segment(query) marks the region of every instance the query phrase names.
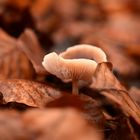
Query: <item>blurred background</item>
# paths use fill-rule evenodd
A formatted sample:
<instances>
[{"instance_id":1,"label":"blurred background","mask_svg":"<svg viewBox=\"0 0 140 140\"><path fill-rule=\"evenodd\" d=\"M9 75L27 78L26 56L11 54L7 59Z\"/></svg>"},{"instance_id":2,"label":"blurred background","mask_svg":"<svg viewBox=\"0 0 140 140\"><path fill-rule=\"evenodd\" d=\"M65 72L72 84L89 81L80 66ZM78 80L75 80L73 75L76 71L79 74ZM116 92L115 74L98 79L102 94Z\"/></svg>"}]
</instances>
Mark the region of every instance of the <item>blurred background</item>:
<instances>
[{"instance_id":1,"label":"blurred background","mask_svg":"<svg viewBox=\"0 0 140 140\"><path fill-rule=\"evenodd\" d=\"M14 37L18 38L23 31L27 28L31 28L36 34L39 41L41 45L47 52L54 51L60 52L73 45L83 43L91 44L100 47L107 53L109 61L112 62L114 70L115 75L123 82L127 82L128 85L133 86L140 87L140 0L0 0L0 27L9 34Z\"/></svg>"}]
</instances>

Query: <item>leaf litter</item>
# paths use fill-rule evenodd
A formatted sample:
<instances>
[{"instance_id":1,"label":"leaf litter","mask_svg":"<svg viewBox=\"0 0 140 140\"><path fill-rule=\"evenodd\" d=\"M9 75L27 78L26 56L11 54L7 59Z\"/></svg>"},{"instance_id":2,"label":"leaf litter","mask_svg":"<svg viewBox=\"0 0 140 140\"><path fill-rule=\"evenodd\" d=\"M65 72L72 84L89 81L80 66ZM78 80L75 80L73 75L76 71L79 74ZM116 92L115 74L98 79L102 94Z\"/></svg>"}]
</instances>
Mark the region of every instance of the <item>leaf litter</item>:
<instances>
[{"instance_id":1,"label":"leaf litter","mask_svg":"<svg viewBox=\"0 0 140 140\"><path fill-rule=\"evenodd\" d=\"M79 140L125 140L140 140L140 110L139 106L140 102L139 78L140 76L140 54L139 48L140 44L139 40L140 36L139 30L139 2L134 3L130 1L119 2L111 1L105 6L104 1L86 0L67 0L69 1L61 0L57 2L46 0L41 1L37 0L34 1L30 0L21 1L15 0L9 0L0 2L0 79L0 139L5 140L43 140L47 139L52 140L68 139ZM92 83L81 88L77 96L72 95L71 88L72 82L65 83L54 76L45 71L41 64L43 57L51 50L60 53L66 48L79 43L84 43L96 45L103 49L107 54L110 62L98 64L95 74L92 78ZM116 8L116 13L112 10ZM117 11L121 8L122 12Z\"/></svg>"}]
</instances>

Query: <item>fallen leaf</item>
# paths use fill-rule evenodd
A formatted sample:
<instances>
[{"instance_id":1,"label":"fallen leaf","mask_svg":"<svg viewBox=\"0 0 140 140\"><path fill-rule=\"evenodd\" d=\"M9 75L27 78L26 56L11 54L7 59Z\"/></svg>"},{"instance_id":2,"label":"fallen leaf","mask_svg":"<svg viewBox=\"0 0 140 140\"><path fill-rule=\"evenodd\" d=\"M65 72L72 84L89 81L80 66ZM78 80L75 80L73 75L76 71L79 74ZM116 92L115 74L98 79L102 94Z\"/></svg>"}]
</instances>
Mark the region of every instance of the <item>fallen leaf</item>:
<instances>
[{"instance_id":1,"label":"fallen leaf","mask_svg":"<svg viewBox=\"0 0 140 140\"><path fill-rule=\"evenodd\" d=\"M92 24L89 22L88 22L72 21L70 22L65 24L57 30L56 31L53 35L52 37L53 41L57 44L62 42L68 38L72 38L76 40L77 39L84 35L86 32L86 34L91 33L93 33L95 29L94 29Z\"/></svg>"},{"instance_id":2,"label":"fallen leaf","mask_svg":"<svg viewBox=\"0 0 140 140\"><path fill-rule=\"evenodd\" d=\"M0 79L14 78L18 78L33 79L35 75L34 70L30 62L24 53L19 50L21 49L18 48L16 40L5 33L4 31L0 30L0 62Z\"/></svg>"},{"instance_id":3,"label":"fallen leaf","mask_svg":"<svg viewBox=\"0 0 140 140\"><path fill-rule=\"evenodd\" d=\"M140 105L140 88L136 87L131 87L129 90L129 94L134 101L138 103L139 107Z\"/></svg>"},{"instance_id":4,"label":"fallen leaf","mask_svg":"<svg viewBox=\"0 0 140 140\"><path fill-rule=\"evenodd\" d=\"M54 14L52 10L51 12L52 6L53 1L51 0L45 0L39 1L41 0L37 0L33 2L29 9L30 13L31 14L34 21L35 26L36 30L42 33L50 32L54 29L57 24L57 16L55 15Z\"/></svg>"},{"instance_id":5,"label":"fallen leaf","mask_svg":"<svg viewBox=\"0 0 140 140\"><path fill-rule=\"evenodd\" d=\"M130 117L131 116L140 126L140 109L138 105L134 102L127 92L119 90L113 90L109 89L111 90L102 90L101 93L103 95L109 99L111 100L118 105L119 105L119 107L123 112L125 115Z\"/></svg>"},{"instance_id":6,"label":"fallen leaf","mask_svg":"<svg viewBox=\"0 0 140 140\"><path fill-rule=\"evenodd\" d=\"M105 39L101 39L99 42L99 46L101 46L101 47L108 55L109 59L112 63L115 70L119 72L118 73L122 75L123 76L130 78L133 77L131 78L138 76L140 72L140 68L136 62L137 61L135 61L126 53L124 48L120 45L122 44L118 44L112 41L107 40Z\"/></svg>"},{"instance_id":7,"label":"fallen leaf","mask_svg":"<svg viewBox=\"0 0 140 140\"><path fill-rule=\"evenodd\" d=\"M53 7L55 11L58 15L59 16L63 19L65 20L69 20L69 21L76 18L78 15L79 10L78 12L79 8L79 2L74 0L66 0L68 1L64 0L57 0L57 1L53 3ZM57 6L60 5L62 6Z\"/></svg>"},{"instance_id":8,"label":"fallen leaf","mask_svg":"<svg viewBox=\"0 0 140 140\"><path fill-rule=\"evenodd\" d=\"M93 81L91 85L90 86L91 88L98 89L115 89L122 90L126 90L124 86L122 86L120 82L118 80L114 75L112 71L112 64L109 62L105 62L107 63L102 63L98 64L97 68L94 75L92 79L93 79Z\"/></svg>"},{"instance_id":9,"label":"fallen leaf","mask_svg":"<svg viewBox=\"0 0 140 140\"><path fill-rule=\"evenodd\" d=\"M21 120L21 115L19 113L12 110L13 111L4 110L2 111L0 111L0 137L1 140L28 140L29 138L27 134L27 132L25 128L24 129L24 125Z\"/></svg>"},{"instance_id":10,"label":"fallen leaf","mask_svg":"<svg viewBox=\"0 0 140 140\"><path fill-rule=\"evenodd\" d=\"M22 1L16 0L7 0L7 5L13 6L19 8L21 10L22 10L26 8L31 4L31 0L26 0Z\"/></svg>"},{"instance_id":11,"label":"fallen leaf","mask_svg":"<svg viewBox=\"0 0 140 140\"><path fill-rule=\"evenodd\" d=\"M103 31L103 36L106 35L111 39L109 40L116 40L114 41L119 42L123 44L127 44L132 43L132 44L134 43L135 45L135 42L139 42L140 33L139 32L140 29L139 24L140 21L136 21L137 19L138 18L129 17L131 18L127 17L126 18L124 17L120 17L119 19L115 19L113 22L113 20L106 24L106 26L103 30L102 33ZM129 26L126 26L127 25Z\"/></svg>"},{"instance_id":12,"label":"fallen leaf","mask_svg":"<svg viewBox=\"0 0 140 140\"><path fill-rule=\"evenodd\" d=\"M18 40L18 44L20 49L24 52L32 63L37 74L47 74L47 73L43 66L42 65L43 58L45 54L45 50L44 52L40 45L38 40L34 32L30 29L26 29L21 35Z\"/></svg>"},{"instance_id":13,"label":"fallen leaf","mask_svg":"<svg viewBox=\"0 0 140 140\"><path fill-rule=\"evenodd\" d=\"M52 87L45 84L40 83L32 81L16 79L11 79L13 80L0 80L0 92L3 96L3 103L8 104L6 103L13 102L20 103L33 107L41 107L45 106L45 104L61 96L62 94L59 90L55 89Z\"/></svg>"},{"instance_id":14,"label":"fallen leaf","mask_svg":"<svg viewBox=\"0 0 140 140\"><path fill-rule=\"evenodd\" d=\"M30 10L31 14L35 20L38 20L44 17L49 10L51 6L52 2L51 0L45 0L39 1L41 0L37 0L33 2L30 8Z\"/></svg>"},{"instance_id":15,"label":"fallen leaf","mask_svg":"<svg viewBox=\"0 0 140 140\"><path fill-rule=\"evenodd\" d=\"M34 136L35 140L47 140L45 139L54 140L97 140L102 140L102 133L97 130L95 126L94 127L89 125L80 114L79 112L75 110L70 108L65 108L67 109L58 109L38 110L33 110L26 112L23 116L23 123L26 124L27 124L27 130Z\"/></svg>"},{"instance_id":16,"label":"fallen leaf","mask_svg":"<svg viewBox=\"0 0 140 140\"><path fill-rule=\"evenodd\" d=\"M62 96L61 97L54 100L53 100L47 104L46 105L47 108L67 108L69 107L74 108L80 111L83 116L90 124L94 125L96 124L100 130L102 128L103 130L104 122L104 117L102 113L100 105L97 101L86 95L82 94L79 95L81 96L75 96L70 94L66 94Z\"/></svg>"},{"instance_id":17,"label":"fallen leaf","mask_svg":"<svg viewBox=\"0 0 140 140\"><path fill-rule=\"evenodd\" d=\"M124 77L127 77L128 79L133 78L138 76L140 72L140 68L136 61L127 53L126 49L127 45L125 44L121 44L116 41L110 39L100 34L94 34L96 35L90 34L88 35L87 35L82 38L80 43L92 44L95 45L95 44L101 48L105 51L108 57L108 61L110 61L113 65L113 70L114 70L120 75Z\"/></svg>"},{"instance_id":18,"label":"fallen leaf","mask_svg":"<svg viewBox=\"0 0 140 140\"><path fill-rule=\"evenodd\" d=\"M109 136L106 138L109 140L125 140L123 139L130 140L139 140L137 133L135 132L133 127L130 122L129 119L123 116L119 117L112 121L108 122L108 126L109 125L111 126L114 122L114 127L115 125L114 129L110 129L108 130Z\"/></svg>"},{"instance_id":19,"label":"fallen leaf","mask_svg":"<svg viewBox=\"0 0 140 140\"><path fill-rule=\"evenodd\" d=\"M108 67L109 63L100 63L97 68L95 74L95 76L93 78L93 82L91 86L90 87L97 90L103 95L114 102L115 103L119 105L119 106L126 115L131 116L139 125L140 123L140 109L138 105L132 99L129 95L127 91L124 86L122 86L115 76L113 74L109 66Z\"/></svg>"},{"instance_id":20,"label":"fallen leaf","mask_svg":"<svg viewBox=\"0 0 140 140\"><path fill-rule=\"evenodd\" d=\"M1 27L0 29L0 41L8 42L13 44L14 42L15 44L16 39L14 37L10 36L5 32L4 33L4 29L3 31Z\"/></svg>"},{"instance_id":21,"label":"fallen leaf","mask_svg":"<svg viewBox=\"0 0 140 140\"><path fill-rule=\"evenodd\" d=\"M129 44L130 45L126 46L125 50L126 49L127 54L131 56L138 57L140 60L140 51L139 46L140 48L140 43L136 43L138 44L131 44L133 45Z\"/></svg>"}]
</instances>

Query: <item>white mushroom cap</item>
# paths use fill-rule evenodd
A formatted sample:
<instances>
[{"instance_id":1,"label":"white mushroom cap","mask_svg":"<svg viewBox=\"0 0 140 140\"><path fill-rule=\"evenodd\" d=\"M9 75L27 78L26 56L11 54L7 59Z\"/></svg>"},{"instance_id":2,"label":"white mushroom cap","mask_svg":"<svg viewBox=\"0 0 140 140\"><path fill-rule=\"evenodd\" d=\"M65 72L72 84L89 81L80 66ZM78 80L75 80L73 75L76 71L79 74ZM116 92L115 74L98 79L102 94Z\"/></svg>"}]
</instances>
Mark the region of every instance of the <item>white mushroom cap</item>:
<instances>
[{"instance_id":1,"label":"white mushroom cap","mask_svg":"<svg viewBox=\"0 0 140 140\"><path fill-rule=\"evenodd\" d=\"M78 58L76 57L81 58L85 58L94 60L98 63L105 62L107 62L107 58L105 52L100 48L92 45L84 44L79 44L81 45L76 45L69 48L67 50L60 54L60 56L61 56L66 59L69 59Z\"/></svg>"},{"instance_id":2,"label":"white mushroom cap","mask_svg":"<svg viewBox=\"0 0 140 140\"><path fill-rule=\"evenodd\" d=\"M91 83L92 77L96 69L97 65L97 63L95 61L87 59L65 59L58 55L54 52L51 53L45 56L43 61L42 64L47 71L52 74L56 76L62 80L64 81L68 81L73 79L76 80L84 80Z\"/></svg>"}]
</instances>

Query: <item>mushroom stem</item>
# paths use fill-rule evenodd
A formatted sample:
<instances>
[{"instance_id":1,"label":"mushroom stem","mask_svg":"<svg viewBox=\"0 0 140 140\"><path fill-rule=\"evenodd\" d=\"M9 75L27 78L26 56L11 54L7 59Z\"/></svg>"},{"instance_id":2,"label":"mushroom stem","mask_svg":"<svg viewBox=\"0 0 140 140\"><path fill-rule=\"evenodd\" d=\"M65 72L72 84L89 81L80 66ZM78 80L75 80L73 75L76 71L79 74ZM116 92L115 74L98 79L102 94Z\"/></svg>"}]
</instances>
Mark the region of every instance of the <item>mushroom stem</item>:
<instances>
[{"instance_id":1,"label":"mushroom stem","mask_svg":"<svg viewBox=\"0 0 140 140\"><path fill-rule=\"evenodd\" d=\"M79 94L78 87L78 81L76 80L72 80L72 94L74 95L78 95Z\"/></svg>"}]
</instances>

